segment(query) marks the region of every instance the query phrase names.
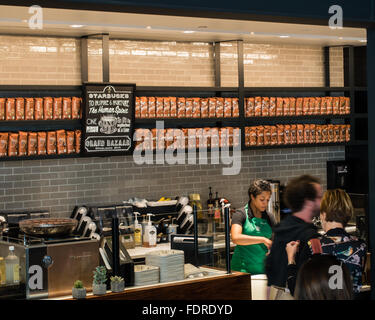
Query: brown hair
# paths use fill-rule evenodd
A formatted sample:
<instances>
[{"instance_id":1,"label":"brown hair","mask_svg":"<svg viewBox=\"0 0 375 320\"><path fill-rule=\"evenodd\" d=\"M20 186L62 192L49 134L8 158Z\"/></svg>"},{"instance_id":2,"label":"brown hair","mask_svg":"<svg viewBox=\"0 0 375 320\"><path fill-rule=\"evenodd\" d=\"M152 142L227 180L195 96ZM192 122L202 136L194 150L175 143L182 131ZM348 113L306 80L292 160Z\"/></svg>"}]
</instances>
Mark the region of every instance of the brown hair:
<instances>
[{"instance_id":1,"label":"brown hair","mask_svg":"<svg viewBox=\"0 0 375 320\"><path fill-rule=\"evenodd\" d=\"M251 194L255 198L263 192L266 191L271 192L271 186L269 182L265 180L259 179L254 181L253 181L248 190L249 199L251 200Z\"/></svg>"},{"instance_id":2,"label":"brown hair","mask_svg":"<svg viewBox=\"0 0 375 320\"><path fill-rule=\"evenodd\" d=\"M325 212L327 217L324 219L328 222L337 222L342 223L344 227L350 220L353 214L354 210L351 200L349 196L344 190L340 189L335 189L333 190L328 190L325 192L321 202L321 212Z\"/></svg>"},{"instance_id":3,"label":"brown hair","mask_svg":"<svg viewBox=\"0 0 375 320\"><path fill-rule=\"evenodd\" d=\"M314 201L317 196L317 191L313 184L320 184L319 179L309 175L303 175L293 179L287 184L284 196L284 200L287 206L294 212L298 212L302 210L304 206L305 200L310 200Z\"/></svg>"},{"instance_id":4,"label":"brown hair","mask_svg":"<svg viewBox=\"0 0 375 320\"><path fill-rule=\"evenodd\" d=\"M301 266L297 276L296 286L294 295L296 300L353 300L353 293L352 280L349 271L346 266L333 256L329 255L324 255L316 254ZM339 282L332 281L337 288L330 287L330 279L335 276L339 276L340 272L333 272L336 270L330 270L333 265L341 268L342 279L338 279L342 285L341 288L338 286Z\"/></svg>"}]
</instances>

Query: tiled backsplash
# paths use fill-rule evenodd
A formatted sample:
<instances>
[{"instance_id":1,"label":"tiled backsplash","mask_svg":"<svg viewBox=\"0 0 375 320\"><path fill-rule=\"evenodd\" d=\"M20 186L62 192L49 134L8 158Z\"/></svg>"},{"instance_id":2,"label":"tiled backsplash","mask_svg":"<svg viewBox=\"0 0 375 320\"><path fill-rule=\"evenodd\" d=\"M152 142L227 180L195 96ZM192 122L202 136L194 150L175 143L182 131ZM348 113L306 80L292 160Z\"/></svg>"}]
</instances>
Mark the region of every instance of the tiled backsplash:
<instances>
[{"instance_id":1,"label":"tiled backsplash","mask_svg":"<svg viewBox=\"0 0 375 320\"><path fill-rule=\"evenodd\" d=\"M187 43L180 42L140 41L110 40L110 61L111 81L118 82L129 82L145 86L214 86L214 66L213 47L212 43L198 42ZM72 38L66 38L11 36L0 36L0 84L20 84L77 85L81 84L80 55L80 40ZM323 48L319 46L295 45L258 44L244 43L244 60L245 86L324 86ZM221 43L221 54L222 86L238 86L237 59L237 46L235 42ZM101 63L102 41L89 39L89 81L101 81L102 67ZM331 48L331 78L332 86L343 86L343 48Z\"/></svg>"},{"instance_id":2,"label":"tiled backsplash","mask_svg":"<svg viewBox=\"0 0 375 320\"><path fill-rule=\"evenodd\" d=\"M72 38L62 38L14 36L0 36L0 84L25 85L81 85L80 55L80 41Z\"/></svg>"},{"instance_id":3,"label":"tiled backsplash","mask_svg":"<svg viewBox=\"0 0 375 320\"><path fill-rule=\"evenodd\" d=\"M202 164L192 165L138 165L134 163L132 156L122 156L103 158L66 159L46 160L37 160L10 162L0 162L0 211L16 211L30 209L48 209L55 216L68 216L76 204L81 205L86 204L120 202L136 196L156 200L163 196L173 197L190 193L200 193L204 204L208 197L208 187L212 186L214 192L218 191L220 196L225 196L231 201L234 207L239 207L247 201L247 191L250 181L256 178L263 178L280 180L283 184L293 177L307 173L318 176L326 186L326 160L341 160L345 158L345 151L343 146L333 146L329 147L293 148L260 150L247 150L242 152L240 174L235 176L222 176L223 165Z\"/></svg>"}]
</instances>

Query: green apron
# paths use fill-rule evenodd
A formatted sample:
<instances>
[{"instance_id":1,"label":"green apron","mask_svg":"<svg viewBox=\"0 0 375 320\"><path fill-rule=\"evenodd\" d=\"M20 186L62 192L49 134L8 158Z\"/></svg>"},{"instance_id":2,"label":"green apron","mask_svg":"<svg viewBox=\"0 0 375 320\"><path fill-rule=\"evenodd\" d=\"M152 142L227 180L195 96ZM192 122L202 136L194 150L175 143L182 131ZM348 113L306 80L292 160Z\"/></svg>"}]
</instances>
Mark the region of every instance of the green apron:
<instances>
[{"instance_id":1,"label":"green apron","mask_svg":"<svg viewBox=\"0 0 375 320\"><path fill-rule=\"evenodd\" d=\"M261 244L245 245L236 245L232 258L231 263L231 270L238 271L253 274L251 275L260 274L264 274L264 262L265 256L268 251L267 247L262 243ZM272 234L272 230L270 226L266 220L259 218L254 217L249 220L248 213L248 204L245 206L246 220L243 226L242 234L250 236L254 236L265 237L271 239Z\"/></svg>"}]
</instances>

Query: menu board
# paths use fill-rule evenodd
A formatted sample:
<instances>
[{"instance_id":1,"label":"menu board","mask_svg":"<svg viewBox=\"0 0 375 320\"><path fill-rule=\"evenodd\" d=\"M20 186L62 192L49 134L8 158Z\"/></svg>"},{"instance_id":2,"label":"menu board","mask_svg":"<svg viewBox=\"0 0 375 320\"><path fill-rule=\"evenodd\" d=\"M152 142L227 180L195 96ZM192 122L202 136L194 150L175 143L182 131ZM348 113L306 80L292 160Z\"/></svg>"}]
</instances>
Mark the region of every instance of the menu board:
<instances>
[{"instance_id":1,"label":"menu board","mask_svg":"<svg viewBox=\"0 0 375 320\"><path fill-rule=\"evenodd\" d=\"M84 126L82 134L82 153L86 155L98 156L130 154L133 149L133 142L135 99L134 94L136 85L132 84L91 83L85 83L83 86L85 107L84 118Z\"/></svg>"}]
</instances>

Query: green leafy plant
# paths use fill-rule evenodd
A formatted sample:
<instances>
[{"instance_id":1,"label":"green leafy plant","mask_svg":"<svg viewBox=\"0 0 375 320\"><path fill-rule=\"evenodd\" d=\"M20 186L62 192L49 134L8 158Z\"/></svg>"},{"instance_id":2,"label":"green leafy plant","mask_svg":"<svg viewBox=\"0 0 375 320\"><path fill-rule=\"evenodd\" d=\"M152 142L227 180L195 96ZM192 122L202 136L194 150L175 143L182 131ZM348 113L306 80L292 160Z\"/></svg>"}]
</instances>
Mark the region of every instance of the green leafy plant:
<instances>
[{"instance_id":1,"label":"green leafy plant","mask_svg":"<svg viewBox=\"0 0 375 320\"><path fill-rule=\"evenodd\" d=\"M119 276L113 276L110 278L111 282L120 282L124 281L124 278L123 278Z\"/></svg>"},{"instance_id":2,"label":"green leafy plant","mask_svg":"<svg viewBox=\"0 0 375 320\"><path fill-rule=\"evenodd\" d=\"M74 288L75 288L79 289L84 288L83 284L81 280L78 280L74 282Z\"/></svg>"},{"instance_id":3,"label":"green leafy plant","mask_svg":"<svg viewBox=\"0 0 375 320\"><path fill-rule=\"evenodd\" d=\"M103 266L99 266L93 271L94 277L93 275L93 280L94 284L99 284L97 285L104 284L105 284L107 279L107 271L105 267Z\"/></svg>"}]
</instances>

